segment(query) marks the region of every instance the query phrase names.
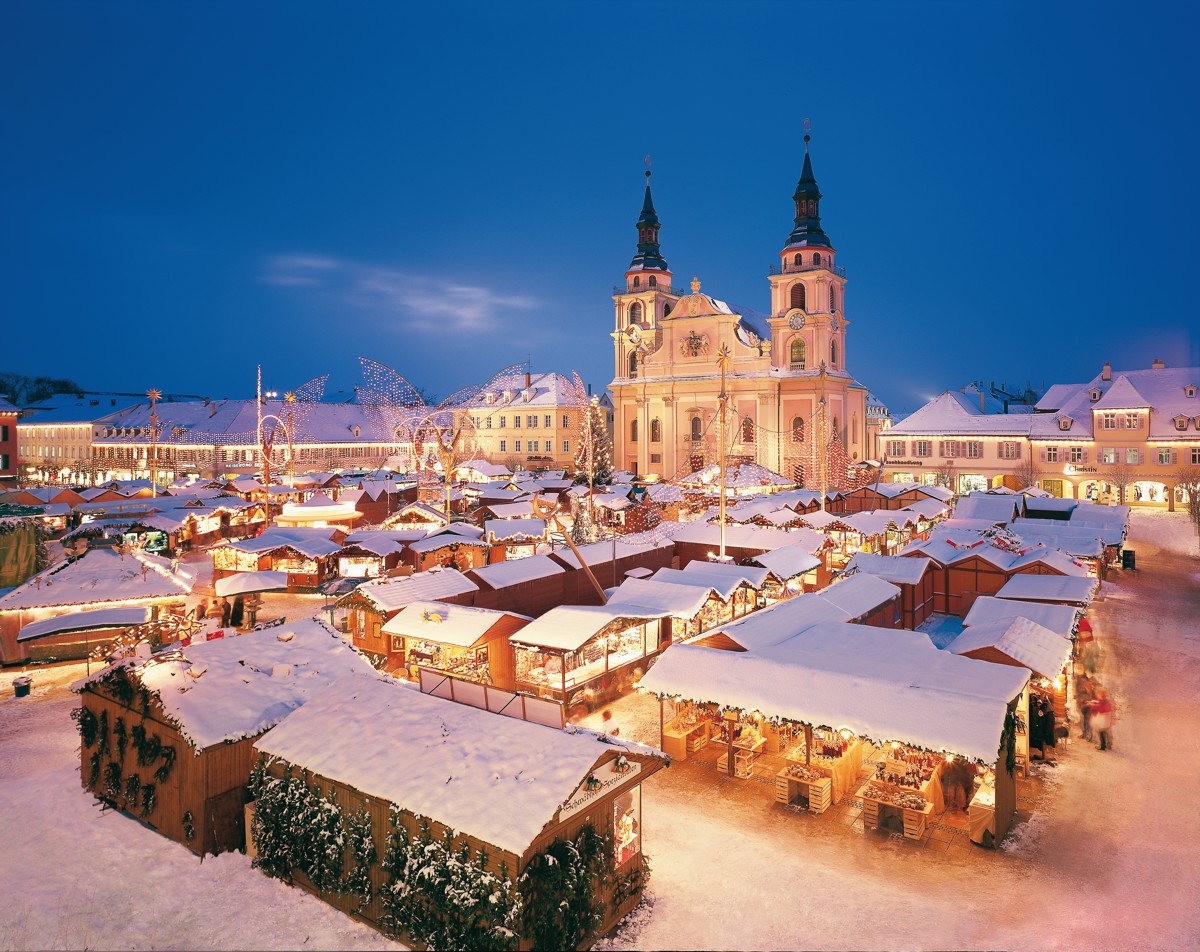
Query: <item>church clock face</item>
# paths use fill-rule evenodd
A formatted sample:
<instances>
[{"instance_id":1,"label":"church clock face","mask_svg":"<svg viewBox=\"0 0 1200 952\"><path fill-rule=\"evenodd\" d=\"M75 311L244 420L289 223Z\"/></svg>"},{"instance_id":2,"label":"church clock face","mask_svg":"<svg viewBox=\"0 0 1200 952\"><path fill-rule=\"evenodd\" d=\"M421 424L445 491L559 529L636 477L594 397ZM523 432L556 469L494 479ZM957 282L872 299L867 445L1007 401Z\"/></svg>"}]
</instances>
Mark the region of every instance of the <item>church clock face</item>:
<instances>
[{"instance_id":1,"label":"church clock face","mask_svg":"<svg viewBox=\"0 0 1200 952\"><path fill-rule=\"evenodd\" d=\"M805 325L805 315L802 313L796 313L791 316L789 320L789 326L794 330L801 330Z\"/></svg>"},{"instance_id":2,"label":"church clock face","mask_svg":"<svg viewBox=\"0 0 1200 952\"><path fill-rule=\"evenodd\" d=\"M836 332L839 328L839 320L835 315L831 320L831 326L832 330Z\"/></svg>"},{"instance_id":3,"label":"church clock face","mask_svg":"<svg viewBox=\"0 0 1200 952\"><path fill-rule=\"evenodd\" d=\"M640 341L642 335L639 327L635 325L631 325L626 332L631 343L636 344Z\"/></svg>"}]
</instances>

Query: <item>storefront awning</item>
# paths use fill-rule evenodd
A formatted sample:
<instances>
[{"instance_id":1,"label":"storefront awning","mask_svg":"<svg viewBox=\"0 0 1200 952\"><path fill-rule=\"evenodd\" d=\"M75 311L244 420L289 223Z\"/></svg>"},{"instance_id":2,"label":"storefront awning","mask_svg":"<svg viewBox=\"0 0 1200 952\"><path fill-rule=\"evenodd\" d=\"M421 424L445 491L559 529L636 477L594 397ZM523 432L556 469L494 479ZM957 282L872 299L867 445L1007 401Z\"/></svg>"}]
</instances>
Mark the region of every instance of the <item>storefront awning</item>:
<instances>
[{"instance_id":1,"label":"storefront awning","mask_svg":"<svg viewBox=\"0 0 1200 952\"><path fill-rule=\"evenodd\" d=\"M130 627L142 624L147 620L147 608L115 608L76 612L34 622L23 627L18 635L18 641L26 641L68 632L101 629Z\"/></svg>"}]
</instances>

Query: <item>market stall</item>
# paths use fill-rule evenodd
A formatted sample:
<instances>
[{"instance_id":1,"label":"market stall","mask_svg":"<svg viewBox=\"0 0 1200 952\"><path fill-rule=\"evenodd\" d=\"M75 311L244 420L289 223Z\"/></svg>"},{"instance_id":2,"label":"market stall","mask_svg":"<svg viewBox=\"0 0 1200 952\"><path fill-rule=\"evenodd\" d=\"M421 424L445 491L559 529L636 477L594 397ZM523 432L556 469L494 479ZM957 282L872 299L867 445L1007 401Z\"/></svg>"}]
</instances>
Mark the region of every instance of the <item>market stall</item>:
<instances>
[{"instance_id":1,"label":"market stall","mask_svg":"<svg viewBox=\"0 0 1200 952\"><path fill-rule=\"evenodd\" d=\"M512 689L514 685L513 660L509 639L531 621L530 617L508 612L430 601L416 601L403 608L383 626L382 633L389 638L388 667L416 681L418 668L425 667L481 683L493 683L502 688Z\"/></svg>"}]
</instances>

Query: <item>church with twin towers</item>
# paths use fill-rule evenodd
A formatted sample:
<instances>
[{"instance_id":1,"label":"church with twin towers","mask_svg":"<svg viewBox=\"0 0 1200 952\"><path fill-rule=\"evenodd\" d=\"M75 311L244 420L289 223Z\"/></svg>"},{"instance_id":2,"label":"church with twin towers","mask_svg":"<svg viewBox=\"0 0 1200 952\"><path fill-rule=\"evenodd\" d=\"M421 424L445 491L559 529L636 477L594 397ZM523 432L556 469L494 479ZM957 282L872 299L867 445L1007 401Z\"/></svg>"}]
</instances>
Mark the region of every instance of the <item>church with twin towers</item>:
<instances>
[{"instance_id":1,"label":"church with twin towers","mask_svg":"<svg viewBox=\"0 0 1200 952\"><path fill-rule=\"evenodd\" d=\"M614 288L613 444L616 466L642 476L680 477L715 462L719 455L721 355L726 352L725 371L728 404L726 442L730 461L754 462L813 489L817 484L813 464L817 447L836 439L850 462L879 458L879 433L888 413L849 371L845 269L837 264L836 251L821 222L821 199L805 134L803 168L793 196L794 224L768 274L772 306L766 316L734 307L704 290L695 278L689 288L677 288L660 243L661 224L652 199L649 170L637 230L637 248L621 286Z\"/></svg>"}]
</instances>

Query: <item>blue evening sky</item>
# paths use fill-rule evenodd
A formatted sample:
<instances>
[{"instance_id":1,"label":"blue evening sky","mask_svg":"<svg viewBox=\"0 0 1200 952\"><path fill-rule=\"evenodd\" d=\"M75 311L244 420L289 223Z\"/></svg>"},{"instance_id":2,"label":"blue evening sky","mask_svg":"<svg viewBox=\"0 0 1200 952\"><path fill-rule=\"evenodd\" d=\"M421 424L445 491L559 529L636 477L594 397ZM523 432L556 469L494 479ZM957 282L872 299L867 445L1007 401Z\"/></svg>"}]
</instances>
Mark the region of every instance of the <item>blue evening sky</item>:
<instances>
[{"instance_id":1,"label":"blue evening sky","mask_svg":"<svg viewBox=\"0 0 1200 952\"><path fill-rule=\"evenodd\" d=\"M1196 21L1189 4L661 2L453 3L70 3L12 0L0 6L0 266L4 289L0 371L69 376L88 388L250 396L259 361L268 387L285 390L328 372L331 390L360 383L359 354L385 363L440 395L527 358L535 371L576 371L598 389L612 379L612 292L634 252L646 154L651 154L663 252L681 287L698 275L707 293L763 313L769 309L767 273L791 228L791 195L802 167L802 120L810 116L824 225L849 273L847 367L898 412L974 379L1014 384L1086 381L1109 359L1118 367L1200 364L1200 324L1194 299L1197 126Z\"/></svg>"}]
</instances>

